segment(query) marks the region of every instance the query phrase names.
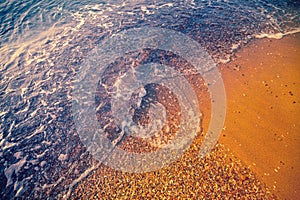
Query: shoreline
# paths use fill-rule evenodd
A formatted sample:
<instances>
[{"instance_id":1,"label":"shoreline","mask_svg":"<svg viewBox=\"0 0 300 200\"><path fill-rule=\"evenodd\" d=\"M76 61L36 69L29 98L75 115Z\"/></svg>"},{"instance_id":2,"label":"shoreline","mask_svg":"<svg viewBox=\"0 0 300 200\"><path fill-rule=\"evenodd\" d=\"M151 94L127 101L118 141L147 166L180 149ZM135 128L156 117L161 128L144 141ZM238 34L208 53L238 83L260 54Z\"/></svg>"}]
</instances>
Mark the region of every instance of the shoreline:
<instances>
[{"instance_id":1,"label":"shoreline","mask_svg":"<svg viewBox=\"0 0 300 200\"><path fill-rule=\"evenodd\" d=\"M300 44L295 46L295 41L300 41L300 34L286 36L281 39L256 39L237 51L233 60L226 64L220 64L219 68L222 75L227 95L227 114L224 129L216 146L211 153L201 160L198 156L199 148L204 135L196 137L192 144L179 160L164 168L155 172L150 172L142 174L134 174L119 172L102 165L78 185L72 194L72 198L82 197L87 198L122 198L156 198L160 197L171 198L219 198L230 197L265 198L270 199L285 198L292 199L299 196L299 186L297 182L299 178L299 152L297 148L299 143L299 125L300 117L295 114L300 108L299 93L295 88L300 85L297 66L300 61L296 56L300 49ZM203 97L199 103L203 116L203 132L205 133L210 116L210 108L209 101ZM295 125L289 126L293 119ZM278 122L283 120L282 125Z\"/></svg>"}]
</instances>

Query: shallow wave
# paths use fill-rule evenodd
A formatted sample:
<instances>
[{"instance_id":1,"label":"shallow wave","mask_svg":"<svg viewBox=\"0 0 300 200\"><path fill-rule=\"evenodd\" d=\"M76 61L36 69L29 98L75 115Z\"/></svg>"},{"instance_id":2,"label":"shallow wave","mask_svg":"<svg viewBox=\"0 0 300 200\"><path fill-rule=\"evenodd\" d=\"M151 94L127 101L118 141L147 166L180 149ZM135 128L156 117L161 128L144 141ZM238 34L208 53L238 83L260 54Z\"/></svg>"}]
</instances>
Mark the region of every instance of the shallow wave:
<instances>
[{"instance_id":1,"label":"shallow wave","mask_svg":"<svg viewBox=\"0 0 300 200\"><path fill-rule=\"evenodd\" d=\"M153 26L167 28L185 33L200 43L212 55L216 62L228 62L233 53L242 45L248 42L253 38L258 38L264 36L275 36L284 35L294 32L300 27L299 10L300 6L298 2L290 1L234 1L159 1L150 4L145 1L124 1L121 5L116 1L85 1L80 3L64 1L30 1L22 3L11 0L0 4L0 18L1 24L0 35L0 47L4 47L7 45L16 44L15 49L24 42L37 43L36 38L41 34L47 35L50 27L50 36L53 29L60 28L78 30L65 37L67 43L73 37L72 34L81 34L97 43L97 40L103 39L102 34L110 34L134 27L149 26Z\"/></svg>"}]
</instances>

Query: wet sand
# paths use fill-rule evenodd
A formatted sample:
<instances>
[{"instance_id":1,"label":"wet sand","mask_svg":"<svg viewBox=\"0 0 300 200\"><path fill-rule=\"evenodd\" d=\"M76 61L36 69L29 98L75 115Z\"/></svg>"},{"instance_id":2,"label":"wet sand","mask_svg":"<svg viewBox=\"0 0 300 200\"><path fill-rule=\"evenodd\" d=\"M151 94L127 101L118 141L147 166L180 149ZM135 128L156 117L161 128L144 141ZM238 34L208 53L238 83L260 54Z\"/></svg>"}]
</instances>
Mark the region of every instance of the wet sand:
<instances>
[{"instance_id":1,"label":"wet sand","mask_svg":"<svg viewBox=\"0 0 300 200\"><path fill-rule=\"evenodd\" d=\"M300 101L300 34L295 34L283 38L279 40L271 39L261 39L250 44L237 52L235 60L226 65L221 65L221 70L226 89L227 97L227 115L223 135L219 141L227 147L253 171L257 175L258 179L267 184L274 194L283 199L298 199L300 195Z\"/></svg>"},{"instance_id":2,"label":"wet sand","mask_svg":"<svg viewBox=\"0 0 300 200\"><path fill-rule=\"evenodd\" d=\"M204 136L197 137L191 146L179 160L169 166L158 171L141 174L134 174L119 172L102 165L80 184L72 194L72 198L91 199L200 199L238 199L242 198L251 199L296 199L299 195L299 174L300 153L299 149L300 115L299 87L300 83L300 59L298 55L300 50L300 33L279 40L263 39L256 40L238 51L233 61L219 66L222 73L227 95L227 115L225 125L219 143L209 155L202 159L198 158L199 146ZM203 114L203 129L205 133L210 118L209 101L202 98L200 104Z\"/></svg>"}]
</instances>

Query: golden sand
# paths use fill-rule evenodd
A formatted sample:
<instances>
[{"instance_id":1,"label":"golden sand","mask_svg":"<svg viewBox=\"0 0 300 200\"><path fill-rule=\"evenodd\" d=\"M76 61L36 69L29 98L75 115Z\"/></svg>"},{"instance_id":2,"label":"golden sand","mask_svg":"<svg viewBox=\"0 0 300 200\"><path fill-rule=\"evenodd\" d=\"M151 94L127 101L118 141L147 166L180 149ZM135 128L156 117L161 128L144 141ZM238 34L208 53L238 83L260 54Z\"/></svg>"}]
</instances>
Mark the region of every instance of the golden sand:
<instances>
[{"instance_id":1,"label":"golden sand","mask_svg":"<svg viewBox=\"0 0 300 200\"><path fill-rule=\"evenodd\" d=\"M237 52L236 57L232 62L220 66L227 94L227 115L224 130L218 144L211 153L201 160L198 156L199 148L202 137L198 137L180 159L169 166L157 171L140 174L133 174L116 171L102 165L83 181L77 187L72 195L74 199L203 199L275 199L279 198L296 199L299 195L299 174L300 153L299 149L300 121L300 104L299 97L300 75L300 59L299 55L300 45L300 34L286 37L280 40L261 39L253 42ZM209 106L207 99L200 102L200 107L204 113L203 126L205 132L210 117Z\"/></svg>"},{"instance_id":2,"label":"golden sand","mask_svg":"<svg viewBox=\"0 0 300 200\"><path fill-rule=\"evenodd\" d=\"M227 99L227 114L224 135L219 142L224 144L256 174L258 178L266 184L277 195L283 199L298 199L300 196L300 87L300 34L295 34L284 38L280 40L271 39L263 39L252 43L247 47L240 50L237 54L235 60L228 64L221 66L221 69L226 89Z\"/></svg>"}]
</instances>

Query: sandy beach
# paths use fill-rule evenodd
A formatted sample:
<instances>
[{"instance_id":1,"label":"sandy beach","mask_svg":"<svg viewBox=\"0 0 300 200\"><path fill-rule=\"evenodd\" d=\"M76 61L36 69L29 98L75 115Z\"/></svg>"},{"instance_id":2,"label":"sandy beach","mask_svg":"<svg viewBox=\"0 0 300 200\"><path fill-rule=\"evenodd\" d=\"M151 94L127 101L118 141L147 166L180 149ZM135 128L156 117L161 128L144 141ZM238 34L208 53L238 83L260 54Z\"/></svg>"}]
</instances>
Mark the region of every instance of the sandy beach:
<instances>
[{"instance_id":1,"label":"sandy beach","mask_svg":"<svg viewBox=\"0 0 300 200\"><path fill-rule=\"evenodd\" d=\"M253 171L262 182L266 183L273 193L282 199L298 199L300 195L300 147L300 96L299 92L300 80L300 34L294 34L278 40L272 39L261 39L252 43L238 51L234 60L228 64L220 66L226 88L227 98L227 115L223 135L219 141L227 147Z\"/></svg>"},{"instance_id":2,"label":"sandy beach","mask_svg":"<svg viewBox=\"0 0 300 200\"><path fill-rule=\"evenodd\" d=\"M300 11L300 1L267 0L239 1L213 0L209 1L161 0L149 1L143 0L133 1L97 0L81 1L64 0L30 1L8 0L0 3L0 199L142 199L275 199L300 200Z\"/></svg>"},{"instance_id":3,"label":"sandy beach","mask_svg":"<svg viewBox=\"0 0 300 200\"><path fill-rule=\"evenodd\" d=\"M94 199L194 199L227 199L232 198L237 199L241 198L250 199L297 199L300 195L300 185L298 180L300 176L300 152L299 148L300 142L300 96L299 92L300 78L300 34L294 34L278 40L265 38L253 41L245 47L238 50L234 59L230 62L219 66L224 81L227 97L227 113L226 120L222 134L217 145L209 155L202 159L198 157L199 146L203 136L197 137L191 146L178 161L158 171L141 174L132 174L115 171L103 165L83 181L75 190L71 198ZM209 101L205 99L199 103L203 113L203 131L206 131L210 116Z\"/></svg>"}]
</instances>

